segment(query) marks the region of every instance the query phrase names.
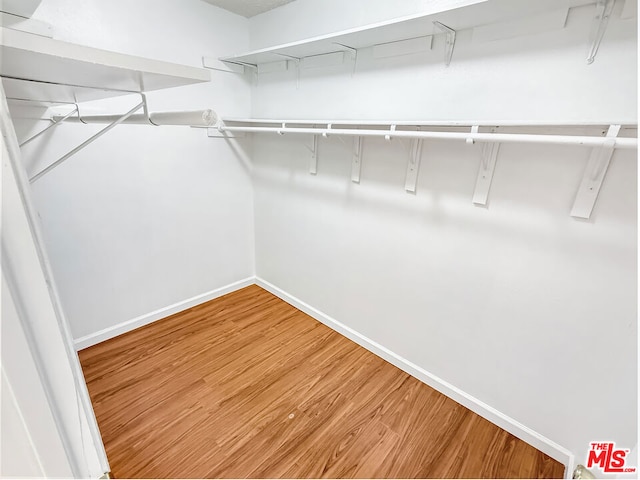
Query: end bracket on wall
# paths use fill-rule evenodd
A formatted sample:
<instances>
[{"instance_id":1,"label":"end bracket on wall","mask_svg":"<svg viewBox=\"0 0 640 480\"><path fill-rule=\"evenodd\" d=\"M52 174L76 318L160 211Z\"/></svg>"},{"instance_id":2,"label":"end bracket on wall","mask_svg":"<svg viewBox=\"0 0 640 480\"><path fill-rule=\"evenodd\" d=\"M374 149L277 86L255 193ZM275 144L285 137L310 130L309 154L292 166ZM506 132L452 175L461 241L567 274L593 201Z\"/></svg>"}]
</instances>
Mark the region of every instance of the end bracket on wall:
<instances>
[{"instance_id":1,"label":"end bracket on wall","mask_svg":"<svg viewBox=\"0 0 640 480\"><path fill-rule=\"evenodd\" d=\"M449 27L439 22L435 21L433 23L435 27L445 33L445 66L449 66L451 62L452 57L455 44L456 36L456 31Z\"/></svg>"},{"instance_id":2,"label":"end bracket on wall","mask_svg":"<svg viewBox=\"0 0 640 480\"><path fill-rule=\"evenodd\" d=\"M592 149L588 164L573 205L571 216L577 218L589 219L595 204L614 151L616 143L616 138L621 128L621 125L610 125L606 137L610 140L600 147L596 147Z\"/></svg>"},{"instance_id":3,"label":"end bracket on wall","mask_svg":"<svg viewBox=\"0 0 640 480\"><path fill-rule=\"evenodd\" d=\"M607 27L608 22L615 4L615 0L597 0L596 5L596 9L590 32L589 39L590 46L587 57L587 64L593 63L597 54L601 42Z\"/></svg>"}]
</instances>

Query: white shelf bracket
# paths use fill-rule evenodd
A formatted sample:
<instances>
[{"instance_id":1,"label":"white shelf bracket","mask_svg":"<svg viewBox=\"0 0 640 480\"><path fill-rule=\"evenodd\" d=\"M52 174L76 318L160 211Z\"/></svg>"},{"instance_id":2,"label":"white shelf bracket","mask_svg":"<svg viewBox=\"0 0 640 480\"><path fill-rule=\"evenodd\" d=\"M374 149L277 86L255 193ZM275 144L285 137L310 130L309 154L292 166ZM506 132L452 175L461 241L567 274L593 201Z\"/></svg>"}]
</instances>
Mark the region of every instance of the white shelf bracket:
<instances>
[{"instance_id":1,"label":"white shelf bracket","mask_svg":"<svg viewBox=\"0 0 640 480\"><path fill-rule=\"evenodd\" d=\"M333 42L333 44L337 45L347 50L350 54L353 60L356 60L357 58L357 49L337 42Z\"/></svg>"},{"instance_id":2,"label":"white shelf bracket","mask_svg":"<svg viewBox=\"0 0 640 480\"><path fill-rule=\"evenodd\" d=\"M220 60L216 58L202 57L202 65L203 67L211 70L215 70L228 73L241 74L245 73L246 66L240 63L223 60Z\"/></svg>"},{"instance_id":3,"label":"white shelf bracket","mask_svg":"<svg viewBox=\"0 0 640 480\"><path fill-rule=\"evenodd\" d=\"M242 67L243 69L242 73L244 74L247 69L253 73L253 78L255 79L256 83L259 81L259 72L258 65L240 61L233 61L233 62L226 60L222 60L226 64L233 64Z\"/></svg>"},{"instance_id":4,"label":"white shelf bracket","mask_svg":"<svg viewBox=\"0 0 640 480\"><path fill-rule=\"evenodd\" d=\"M284 121L281 125L281 129L276 132L278 135L282 136L286 133L284 131L287 127L285 122Z\"/></svg>"},{"instance_id":5,"label":"white shelf bracket","mask_svg":"<svg viewBox=\"0 0 640 480\"><path fill-rule=\"evenodd\" d=\"M358 50L355 48L337 42L333 42L334 44L346 49L350 54L351 57L353 61L353 69L352 67L351 78L355 75L357 67L358 55Z\"/></svg>"},{"instance_id":6,"label":"white shelf bracket","mask_svg":"<svg viewBox=\"0 0 640 480\"><path fill-rule=\"evenodd\" d=\"M318 136L313 134L312 141L312 146L310 150L311 151L310 172L311 175L317 175L318 155Z\"/></svg>"},{"instance_id":7,"label":"white shelf bracket","mask_svg":"<svg viewBox=\"0 0 640 480\"><path fill-rule=\"evenodd\" d=\"M590 46L587 57L587 64L592 64L594 61L598 51L601 42L607 27L608 22L616 0L597 0L596 5L596 9L590 32L589 39Z\"/></svg>"},{"instance_id":8,"label":"white shelf bracket","mask_svg":"<svg viewBox=\"0 0 640 480\"><path fill-rule=\"evenodd\" d=\"M590 157L586 170L581 183L570 215L576 218L589 219L594 207L614 151L615 150L616 138L620 130L621 125L611 125L608 130L606 137L610 140L601 147L593 148Z\"/></svg>"},{"instance_id":9,"label":"white shelf bracket","mask_svg":"<svg viewBox=\"0 0 640 480\"><path fill-rule=\"evenodd\" d=\"M277 55L285 58L289 61L295 62L294 63L294 64L296 68L296 89L299 89L300 79L300 71L301 58L288 55L280 53L274 52Z\"/></svg>"},{"instance_id":10,"label":"white shelf bracket","mask_svg":"<svg viewBox=\"0 0 640 480\"><path fill-rule=\"evenodd\" d=\"M352 166L351 181L354 183L360 183L360 178L362 159L362 155L364 139L363 137L356 137L354 140L354 146L352 162Z\"/></svg>"},{"instance_id":11,"label":"white shelf bracket","mask_svg":"<svg viewBox=\"0 0 640 480\"><path fill-rule=\"evenodd\" d=\"M432 23L439 29L446 34L445 45L445 66L449 66L451 61L455 44L456 36L456 31L445 25L439 22L435 21Z\"/></svg>"},{"instance_id":12,"label":"white shelf bracket","mask_svg":"<svg viewBox=\"0 0 640 480\"><path fill-rule=\"evenodd\" d=\"M483 206L487 205L491 184L495 169L500 146L500 144L494 142L492 143L484 143L481 148L481 162L478 174L472 201L474 205Z\"/></svg>"},{"instance_id":13,"label":"white shelf bracket","mask_svg":"<svg viewBox=\"0 0 640 480\"><path fill-rule=\"evenodd\" d=\"M414 139L412 143L412 147L410 152L410 156L407 168L406 180L405 185L405 190L410 193L415 193L417 188L417 184L419 168L422 155L423 139Z\"/></svg>"}]
</instances>

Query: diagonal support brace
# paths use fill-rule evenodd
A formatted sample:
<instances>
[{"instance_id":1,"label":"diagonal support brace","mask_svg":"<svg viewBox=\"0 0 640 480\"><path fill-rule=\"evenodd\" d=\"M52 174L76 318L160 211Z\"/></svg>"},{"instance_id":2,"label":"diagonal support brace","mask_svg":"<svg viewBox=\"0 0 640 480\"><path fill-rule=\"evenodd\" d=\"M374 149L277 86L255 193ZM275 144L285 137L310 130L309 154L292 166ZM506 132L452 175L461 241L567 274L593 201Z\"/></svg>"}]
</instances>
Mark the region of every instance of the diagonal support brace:
<instances>
[{"instance_id":1,"label":"diagonal support brace","mask_svg":"<svg viewBox=\"0 0 640 480\"><path fill-rule=\"evenodd\" d=\"M36 134L19 144L19 147L22 147L30 142L34 140L49 130L60 125L61 124L70 117L79 111L77 105L72 111L65 115L57 121L52 123L42 130Z\"/></svg>"},{"instance_id":2,"label":"diagonal support brace","mask_svg":"<svg viewBox=\"0 0 640 480\"><path fill-rule=\"evenodd\" d=\"M589 219L594 207L611 159L615 148L615 139L620 131L621 125L611 125L608 130L606 137L610 139L605 145L601 147L593 148L590 157L585 173L580 186L570 216L577 218Z\"/></svg>"},{"instance_id":3,"label":"diagonal support brace","mask_svg":"<svg viewBox=\"0 0 640 480\"><path fill-rule=\"evenodd\" d=\"M81 144L47 167L29 179L30 182L33 183L47 173L55 168L103 135L128 118L141 108L143 108L145 103L144 98L143 101L119 118Z\"/></svg>"}]
</instances>

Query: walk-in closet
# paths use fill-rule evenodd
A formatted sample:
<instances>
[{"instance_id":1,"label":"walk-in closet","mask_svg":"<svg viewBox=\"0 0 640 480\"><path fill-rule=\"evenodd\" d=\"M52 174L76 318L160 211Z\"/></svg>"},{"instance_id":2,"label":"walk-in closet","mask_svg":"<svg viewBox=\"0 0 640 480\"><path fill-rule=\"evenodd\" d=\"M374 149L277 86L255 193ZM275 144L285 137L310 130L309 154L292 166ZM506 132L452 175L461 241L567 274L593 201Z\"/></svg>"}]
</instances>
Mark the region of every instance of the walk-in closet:
<instances>
[{"instance_id":1,"label":"walk-in closet","mask_svg":"<svg viewBox=\"0 0 640 480\"><path fill-rule=\"evenodd\" d=\"M637 0L1 0L0 5L0 128L2 132L1 477L73 478L636 478L638 463L638 281Z\"/></svg>"}]
</instances>

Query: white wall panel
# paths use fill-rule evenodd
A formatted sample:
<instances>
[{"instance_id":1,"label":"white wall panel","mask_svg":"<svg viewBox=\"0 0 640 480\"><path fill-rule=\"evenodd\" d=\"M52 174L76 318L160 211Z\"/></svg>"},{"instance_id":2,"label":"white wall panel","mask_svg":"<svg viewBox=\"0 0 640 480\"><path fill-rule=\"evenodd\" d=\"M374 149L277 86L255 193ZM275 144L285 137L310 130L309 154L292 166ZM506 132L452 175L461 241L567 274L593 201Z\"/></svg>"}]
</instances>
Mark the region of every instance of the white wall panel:
<instances>
[{"instance_id":1,"label":"white wall panel","mask_svg":"<svg viewBox=\"0 0 640 480\"><path fill-rule=\"evenodd\" d=\"M60 293L75 340L233 283L253 275L253 249L252 192L249 171L226 142L208 139L206 129L121 125L32 185ZM216 57L236 45L248 46L247 20L196 0L91 1L44 0L33 17L53 24L55 39L199 67L203 56ZM250 90L244 78L230 73L212 72L212 82L148 94L150 111L208 109L245 115L249 114ZM33 175L105 126L68 124L23 148L27 170ZM85 112L116 113L128 110L139 98L125 97L81 105ZM20 139L43 128L47 123L27 119L15 120Z\"/></svg>"},{"instance_id":2,"label":"white wall panel","mask_svg":"<svg viewBox=\"0 0 640 480\"><path fill-rule=\"evenodd\" d=\"M308 173L310 139L258 135L254 136L256 243L256 275L571 451L579 462L585 462L589 442L608 437L631 449L637 438L637 151L616 151L592 218L585 222L568 216L591 151L583 147L508 145L501 146L487 209L471 205L480 159L480 148L446 141L425 141L416 195L404 193L408 153L400 143L366 138L359 186L350 181L352 149L335 138L320 139L317 176ZM299 82L295 70L259 77L252 90L252 118L375 119L554 123L589 122L637 122L637 21L619 18L622 3L616 7L594 64L586 65L587 41L594 5L571 8L565 28L487 42L474 42L472 30L459 31L450 68L444 66L444 37L435 36L431 53L376 59L369 48L359 50L355 74L353 63L300 72ZM253 49L418 12L426 4L418 2L316 2L301 0L251 20Z\"/></svg>"}]
</instances>

